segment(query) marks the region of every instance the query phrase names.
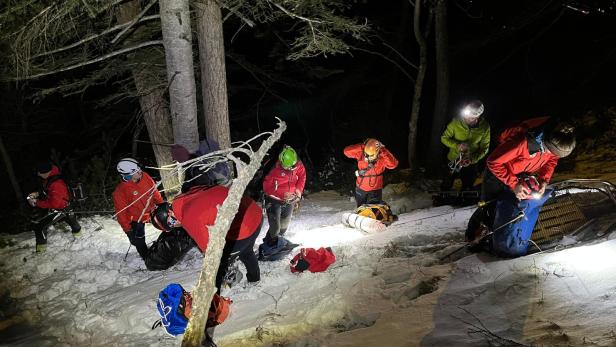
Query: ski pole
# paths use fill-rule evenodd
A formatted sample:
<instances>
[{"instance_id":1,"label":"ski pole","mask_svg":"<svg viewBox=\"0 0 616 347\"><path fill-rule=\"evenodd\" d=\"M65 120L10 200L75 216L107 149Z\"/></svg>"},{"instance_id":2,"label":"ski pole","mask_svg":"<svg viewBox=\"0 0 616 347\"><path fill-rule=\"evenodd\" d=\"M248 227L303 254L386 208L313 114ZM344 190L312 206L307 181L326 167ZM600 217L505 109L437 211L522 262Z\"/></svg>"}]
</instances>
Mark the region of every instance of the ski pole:
<instances>
[{"instance_id":1,"label":"ski pole","mask_svg":"<svg viewBox=\"0 0 616 347\"><path fill-rule=\"evenodd\" d=\"M132 245L132 244L129 243L129 246L125 255L124 260L125 262L126 260L126 259Z\"/></svg>"},{"instance_id":2,"label":"ski pole","mask_svg":"<svg viewBox=\"0 0 616 347\"><path fill-rule=\"evenodd\" d=\"M484 240L487 237L493 234L506 226L516 222L525 216L524 212L520 210L520 213L515 217L511 220L503 224L497 228L483 236L477 241L477 244ZM463 246L458 248L444 256L440 258L440 262L447 258L456 253L466 248L469 243L468 243Z\"/></svg>"}]
</instances>

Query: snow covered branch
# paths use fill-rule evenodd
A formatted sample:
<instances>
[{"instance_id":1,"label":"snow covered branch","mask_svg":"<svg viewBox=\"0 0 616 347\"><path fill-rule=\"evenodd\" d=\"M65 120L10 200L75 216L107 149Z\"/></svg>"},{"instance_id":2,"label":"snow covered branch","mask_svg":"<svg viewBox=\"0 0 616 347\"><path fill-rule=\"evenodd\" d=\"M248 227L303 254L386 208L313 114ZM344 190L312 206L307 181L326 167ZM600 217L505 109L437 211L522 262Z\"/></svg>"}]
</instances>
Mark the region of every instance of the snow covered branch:
<instances>
[{"instance_id":1,"label":"snow covered branch","mask_svg":"<svg viewBox=\"0 0 616 347\"><path fill-rule=\"evenodd\" d=\"M227 231L238 210L241 199L247 186L261 165L263 159L268 151L286 129L286 124L279 120L278 128L273 131L256 152L252 152L247 145L251 141L247 141L234 150L249 154L249 162L237 168L238 175L231 185L228 197L219 208L214 225L209 228L209 243L206 251L202 270L196 287L193 291L193 299L192 316L181 346L200 346L203 337L209 309L211 301L216 290L215 285L215 275L218 269Z\"/></svg>"}]
</instances>

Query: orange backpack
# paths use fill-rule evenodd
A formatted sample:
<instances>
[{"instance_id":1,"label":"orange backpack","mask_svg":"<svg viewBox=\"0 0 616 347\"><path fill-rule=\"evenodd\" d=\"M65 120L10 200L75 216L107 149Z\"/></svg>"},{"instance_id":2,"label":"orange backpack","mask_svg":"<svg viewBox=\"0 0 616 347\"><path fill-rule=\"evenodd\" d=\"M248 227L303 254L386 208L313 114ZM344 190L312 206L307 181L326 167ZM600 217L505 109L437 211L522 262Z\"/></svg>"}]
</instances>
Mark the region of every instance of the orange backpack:
<instances>
[{"instance_id":1,"label":"orange backpack","mask_svg":"<svg viewBox=\"0 0 616 347\"><path fill-rule=\"evenodd\" d=\"M223 297L217 294L215 294L212 301L208 315L208 319L205 327L213 327L221 324L228 318L230 311L230 306L232 303L232 299Z\"/></svg>"}]
</instances>

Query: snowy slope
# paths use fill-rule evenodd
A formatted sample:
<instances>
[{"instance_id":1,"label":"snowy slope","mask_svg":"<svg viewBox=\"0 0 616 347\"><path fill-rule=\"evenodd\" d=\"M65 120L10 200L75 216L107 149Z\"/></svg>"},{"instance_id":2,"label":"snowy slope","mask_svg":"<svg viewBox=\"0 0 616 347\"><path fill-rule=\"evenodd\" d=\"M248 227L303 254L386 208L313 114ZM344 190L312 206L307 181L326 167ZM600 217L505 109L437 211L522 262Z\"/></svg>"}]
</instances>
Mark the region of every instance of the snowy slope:
<instances>
[{"instance_id":1,"label":"snowy slope","mask_svg":"<svg viewBox=\"0 0 616 347\"><path fill-rule=\"evenodd\" d=\"M523 343L578 345L584 343L605 346L616 345L613 311L616 300L616 241L530 256L514 260L498 260L483 256L468 256L454 263L440 263L440 257L461 245L462 232L473 209L454 209L446 206L416 210L400 215L400 220L383 233L368 236L340 224L340 213L354 207L353 202L332 192L320 192L307 198L287 233L288 238L307 247L332 246L338 260L326 273L290 274L287 261L261 263L262 281L256 285L240 285L222 293L234 300L231 317L217 329L215 338L220 346L282 345L287 346L433 346L487 345L487 332ZM134 249L123 259L129 242L116 222L106 217L83 220L84 236L76 241L70 234L57 230L50 235L47 254L32 255L34 241L31 235L12 236L13 246L0 249L0 269L3 279L0 288L0 343L9 345L176 346L180 341L167 336L162 329L150 330L151 324L159 317L154 306L158 291L170 282L178 282L190 289L194 283L201 265L200 254L194 249L177 265L165 272L148 272ZM399 203L405 211L426 204L425 196L417 196ZM148 226L147 239L153 241L158 231ZM474 325L484 332L469 333Z\"/></svg>"}]
</instances>

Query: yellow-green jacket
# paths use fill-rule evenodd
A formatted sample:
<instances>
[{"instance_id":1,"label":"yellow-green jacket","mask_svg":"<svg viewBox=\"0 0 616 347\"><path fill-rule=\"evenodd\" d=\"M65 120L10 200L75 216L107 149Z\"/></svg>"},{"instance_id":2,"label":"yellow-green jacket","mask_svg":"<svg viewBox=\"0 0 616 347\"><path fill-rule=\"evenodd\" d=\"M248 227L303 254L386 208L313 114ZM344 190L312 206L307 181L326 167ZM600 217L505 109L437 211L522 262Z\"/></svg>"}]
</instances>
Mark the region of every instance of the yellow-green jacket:
<instances>
[{"instance_id":1,"label":"yellow-green jacket","mask_svg":"<svg viewBox=\"0 0 616 347\"><path fill-rule=\"evenodd\" d=\"M481 118L478 124L474 127L470 127L456 116L448 125L441 137L441 142L450 149L447 156L449 161L457 159L460 154L457 145L461 143L467 143L469 147L469 157L473 165L484 157L488 152L490 144L490 127L488 123L485 119Z\"/></svg>"}]
</instances>

